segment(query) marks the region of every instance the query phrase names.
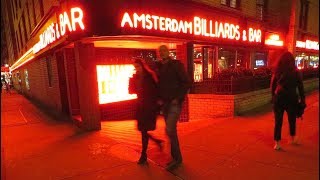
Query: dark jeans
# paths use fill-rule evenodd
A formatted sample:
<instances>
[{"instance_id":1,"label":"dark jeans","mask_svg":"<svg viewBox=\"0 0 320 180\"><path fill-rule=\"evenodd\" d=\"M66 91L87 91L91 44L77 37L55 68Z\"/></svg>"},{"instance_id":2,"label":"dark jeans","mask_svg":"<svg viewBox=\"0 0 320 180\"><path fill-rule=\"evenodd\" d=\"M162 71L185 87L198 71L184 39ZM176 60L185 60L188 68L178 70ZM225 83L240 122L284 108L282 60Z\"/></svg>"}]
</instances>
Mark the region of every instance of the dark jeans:
<instances>
[{"instance_id":1,"label":"dark jeans","mask_svg":"<svg viewBox=\"0 0 320 180\"><path fill-rule=\"evenodd\" d=\"M282 128L283 118L284 111L286 111L288 116L289 126L290 134L291 136L295 136L296 134L296 117L295 106L296 105L292 104L283 105L279 103L275 103L273 107L273 110L275 119L274 136L274 140L277 141L281 140L281 132Z\"/></svg>"},{"instance_id":2,"label":"dark jeans","mask_svg":"<svg viewBox=\"0 0 320 180\"><path fill-rule=\"evenodd\" d=\"M146 156L146 154L148 146L149 139L150 139L156 143L162 142L160 141L162 140L155 138L148 133L148 131L141 131L142 139L142 150L141 155Z\"/></svg>"},{"instance_id":3,"label":"dark jeans","mask_svg":"<svg viewBox=\"0 0 320 180\"><path fill-rule=\"evenodd\" d=\"M163 112L165 120L166 126L166 133L168 136L170 140L171 146L171 155L173 159L174 160L178 161L182 161L182 157L180 149L178 137L177 132L177 122L179 118L181 111L182 107L182 103L165 103L163 108Z\"/></svg>"}]
</instances>

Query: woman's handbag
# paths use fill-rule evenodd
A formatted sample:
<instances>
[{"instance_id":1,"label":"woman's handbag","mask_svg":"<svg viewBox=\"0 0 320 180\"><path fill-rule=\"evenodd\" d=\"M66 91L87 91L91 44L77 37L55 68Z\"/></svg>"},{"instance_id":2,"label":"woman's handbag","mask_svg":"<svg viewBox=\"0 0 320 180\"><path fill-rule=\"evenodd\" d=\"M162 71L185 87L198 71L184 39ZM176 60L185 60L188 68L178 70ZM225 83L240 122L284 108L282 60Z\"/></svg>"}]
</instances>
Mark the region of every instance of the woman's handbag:
<instances>
[{"instance_id":1,"label":"woman's handbag","mask_svg":"<svg viewBox=\"0 0 320 180\"><path fill-rule=\"evenodd\" d=\"M301 120L304 113L305 107L306 109L306 104L304 102L301 102L297 103L296 109L297 107L296 112L296 116L297 118L301 118Z\"/></svg>"}]
</instances>

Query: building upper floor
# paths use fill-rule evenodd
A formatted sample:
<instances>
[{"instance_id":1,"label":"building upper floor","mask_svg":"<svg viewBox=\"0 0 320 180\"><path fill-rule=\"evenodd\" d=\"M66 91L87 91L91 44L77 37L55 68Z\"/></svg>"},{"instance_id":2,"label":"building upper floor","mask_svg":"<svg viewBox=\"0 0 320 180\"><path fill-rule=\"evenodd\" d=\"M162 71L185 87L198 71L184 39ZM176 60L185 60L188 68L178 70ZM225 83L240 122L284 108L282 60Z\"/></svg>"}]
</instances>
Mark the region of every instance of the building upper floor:
<instances>
[{"instance_id":1,"label":"building upper floor","mask_svg":"<svg viewBox=\"0 0 320 180\"><path fill-rule=\"evenodd\" d=\"M292 17L292 8L294 8L295 16L295 29L303 34L310 34L318 37L319 27L319 19L318 0L294 0L290 1L266 0L179 0L173 0L175 4L168 1L167 5L161 1L163 9L169 9L177 3L186 4L186 7L198 14L204 14L200 11L216 12L221 16L226 15L226 17L234 17L246 22L246 20L250 21L254 21L261 24L261 28L271 31L280 31L286 33L289 31L290 21L290 17ZM15 44L8 47L14 49L17 53L17 57L10 61L15 61L31 48L35 45L39 30L46 24L56 7L65 6L75 3L83 3L88 4L88 1L82 0L2 0L2 12L5 16L5 21L6 31L10 31L11 36L8 40L8 44ZM111 15L113 11L111 6L122 6L126 9L127 4L116 1L97 0L94 5L89 6L98 6L93 8L101 10L105 7L105 11L94 12L98 14L106 13ZM107 32L108 26L103 24L96 23L95 26L105 26L99 30ZM145 0L134 2L137 4L141 3L140 7L144 7ZM178 9L176 8L177 14L181 14ZM192 3L194 7L187 7Z\"/></svg>"}]
</instances>

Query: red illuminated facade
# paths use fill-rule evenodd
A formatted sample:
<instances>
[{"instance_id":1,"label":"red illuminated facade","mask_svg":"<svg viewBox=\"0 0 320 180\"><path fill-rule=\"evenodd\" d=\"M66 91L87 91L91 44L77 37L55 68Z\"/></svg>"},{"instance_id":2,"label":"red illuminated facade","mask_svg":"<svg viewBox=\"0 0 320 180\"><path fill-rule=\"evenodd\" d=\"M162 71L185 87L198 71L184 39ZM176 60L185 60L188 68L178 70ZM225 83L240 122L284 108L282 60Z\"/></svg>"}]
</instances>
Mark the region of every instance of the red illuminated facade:
<instances>
[{"instance_id":1,"label":"red illuminated facade","mask_svg":"<svg viewBox=\"0 0 320 180\"><path fill-rule=\"evenodd\" d=\"M170 48L170 55L175 59L179 59L184 65L194 83L212 79L215 73L223 70L241 67L248 68L255 68L268 65L268 53L286 48L283 34L276 32L268 32L260 21L241 17L204 6L188 1L182 4L176 1L163 1L155 3L147 0L136 3L129 0L119 2L101 1L93 3L89 1L81 3L77 1L65 1L51 10L32 34L34 35L29 42L29 49L11 67L15 80L24 79L27 71L28 89L23 92L28 96L42 102L59 112L74 118L79 125L87 129L100 129L100 120L133 118L136 95L128 93L128 80L134 72L132 57L141 57L151 64L159 58L157 50L159 46L165 44ZM188 104L185 104L181 120L188 120ZM39 82L44 80L49 88L44 90L39 87Z\"/></svg>"}]
</instances>

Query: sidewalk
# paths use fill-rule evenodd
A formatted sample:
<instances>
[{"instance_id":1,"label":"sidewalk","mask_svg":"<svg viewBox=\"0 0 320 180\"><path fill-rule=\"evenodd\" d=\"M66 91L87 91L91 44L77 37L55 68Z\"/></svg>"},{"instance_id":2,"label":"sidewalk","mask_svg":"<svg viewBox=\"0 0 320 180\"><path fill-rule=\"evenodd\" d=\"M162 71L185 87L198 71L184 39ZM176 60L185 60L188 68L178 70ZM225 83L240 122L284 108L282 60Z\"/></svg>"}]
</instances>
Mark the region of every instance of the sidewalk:
<instances>
[{"instance_id":1,"label":"sidewalk","mask_svg":"<svg viewBox=\"0 0 320 180\"><path fill-rule=\"evenodd\" d=\"M140 135L135 128L135 121L113 122L102 122L102 131L85 133L81 132L70 123L54 120L48 116L22 96L16 93L10 95L3 92L1 102L1 110L2 172L6 180L30 179L34 180L61 179L83 180L100 179L226 179L264 179L268 180L287 179L319 179L319 95L317 91L307 96L307 102L308 106L303 121L297 120L297 132L301 142L301 146L294 146L287 144L288 138L288 122L284 120L282 136L284 151L277 152L273 150L273 117L271 112L225 119L211 119L178 124L178 128L181 147L185 163L177 169L171 172L166 171L162 167L169 158L169 143L165 147L164 152L160 152L151 142L148 154L150 161L149 166L140 166L136 164L141 146L140 141ZM159 120L157 130L151 133L166 139L163 120Z\"/></svg>"}]
</instances>

